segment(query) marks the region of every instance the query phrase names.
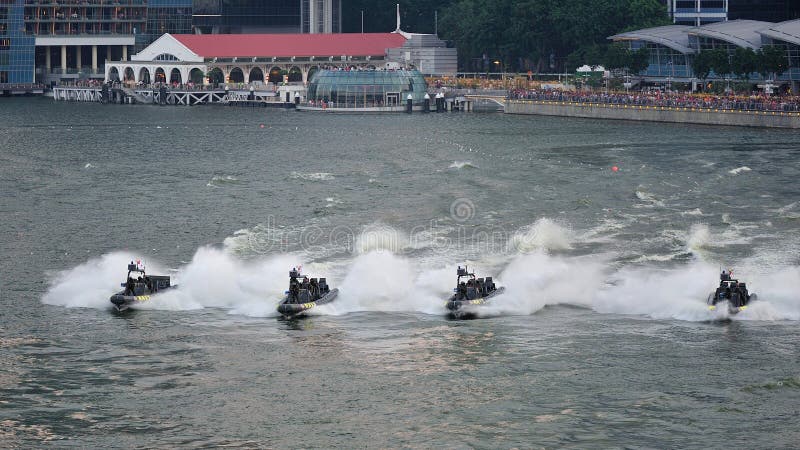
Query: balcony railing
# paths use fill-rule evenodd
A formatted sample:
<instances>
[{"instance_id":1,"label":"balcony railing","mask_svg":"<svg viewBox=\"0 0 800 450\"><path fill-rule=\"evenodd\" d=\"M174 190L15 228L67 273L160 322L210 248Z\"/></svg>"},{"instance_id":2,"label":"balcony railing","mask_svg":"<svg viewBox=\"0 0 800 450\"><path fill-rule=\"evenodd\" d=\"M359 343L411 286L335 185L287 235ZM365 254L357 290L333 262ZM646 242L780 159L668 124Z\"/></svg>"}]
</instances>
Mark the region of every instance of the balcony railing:
<instances>
[{"instance_id":1,"label":"balcony railing","mask_svg":"<svg viewBox=\"0 0 800 450\"><path fill-rule=\"evenodd\" d=\"M105 0L25 0L25 7L71 7L88 8L103 7L107 8L116 7L147 7L147 0L117 0L113 1Z\"/></svg>"},{"instance_id":2,"label":"balcony railing","mask_svg":"<svg viewBox=\"0 0 800 450\"><path fill-rule=\"evenodd\" d=\"M76 75L80 74L87 75L104 75L105 73L104 68L99 68L94 70L90 67L86 68L86 67L80 69L74 68L68 68L65 70L59 67L60 68L51 68L49 72L46 69L42 68L42 71L53 75Z\"/></svg>"}]
</instances>

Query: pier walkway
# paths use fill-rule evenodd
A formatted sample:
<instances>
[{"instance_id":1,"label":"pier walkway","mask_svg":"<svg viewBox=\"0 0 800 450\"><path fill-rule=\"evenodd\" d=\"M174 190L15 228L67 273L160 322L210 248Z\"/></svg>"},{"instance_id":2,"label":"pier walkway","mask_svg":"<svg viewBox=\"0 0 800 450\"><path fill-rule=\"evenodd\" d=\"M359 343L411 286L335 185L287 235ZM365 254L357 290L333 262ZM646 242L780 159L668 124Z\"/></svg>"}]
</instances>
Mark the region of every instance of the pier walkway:
<instances>
[{"instance_id":1,"label":"pier walkway","mask_svg":"<svg viewBox=\"0 0 800 450\"><path fill-rule=\"evenodd\" d=\"M45 85L34 83L0 83L0 95L4 96L29 95L42 95L45 89Z\"/></svg>"},{"instance_id":2,"label":"pier walkway","mask_svg":"<svg viewBox=\"0 0 800 450\"><path fill-rule=\"evenodd\" d=\"M278 94L272 90L264 91L233 89L213 89L209 90L191 89L170 89L165 87L153 88L135 88L116 86L112 87L95 86L97 87L53 87L53 97L55 101L92 102L130 104L145 104L190 106L202 104L242 105L251 106L263 103L267 106L284 105Z\"/></svg>"}]
</instances>

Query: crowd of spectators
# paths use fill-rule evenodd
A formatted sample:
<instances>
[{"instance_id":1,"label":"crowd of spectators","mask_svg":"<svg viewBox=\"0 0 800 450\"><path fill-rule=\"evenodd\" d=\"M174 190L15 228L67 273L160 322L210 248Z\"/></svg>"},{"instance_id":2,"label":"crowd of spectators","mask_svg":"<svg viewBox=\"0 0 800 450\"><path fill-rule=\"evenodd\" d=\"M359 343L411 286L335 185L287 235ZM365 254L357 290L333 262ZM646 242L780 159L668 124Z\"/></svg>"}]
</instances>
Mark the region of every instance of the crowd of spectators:
<instances>
[{"instance_id":1,"label":"crowd of spectators","mask_svg":"<svg viewBox=\"0 0 800 450\"><path fill-rule=\"evenodd\" d=\"M764 94L740 95L718 95L698 93L694 94L684 93L666 93L661 91L628 93L622 92L618 93L578 92L555 90L526 90L519 89L508 92L511 99L563 102L642 106L670 107L750 111L763 111L796 112L800 111L800 97L787 95L779 96L771 96Z\"/></svg>"}]
</instances>

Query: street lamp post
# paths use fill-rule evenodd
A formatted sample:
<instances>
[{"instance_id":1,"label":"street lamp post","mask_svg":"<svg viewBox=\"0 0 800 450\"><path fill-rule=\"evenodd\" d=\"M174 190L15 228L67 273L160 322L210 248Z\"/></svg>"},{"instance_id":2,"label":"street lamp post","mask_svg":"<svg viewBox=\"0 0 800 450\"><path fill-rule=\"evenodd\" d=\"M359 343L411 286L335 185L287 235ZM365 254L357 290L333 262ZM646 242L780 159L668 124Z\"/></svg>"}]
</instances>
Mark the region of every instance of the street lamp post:
<instances>
[{"instance_id":1,"label":"street lamp post","mask_svg":"<svg viewBox=\"0 0 800 450\"><path fill-rule=\"evenodd\" d=\"M505 90L506 86L505 67L502 61L498 60L495 60L493 64L497 65L501 72L501 75L503 83L503 87Z\"/></svg>"}]
</instances>

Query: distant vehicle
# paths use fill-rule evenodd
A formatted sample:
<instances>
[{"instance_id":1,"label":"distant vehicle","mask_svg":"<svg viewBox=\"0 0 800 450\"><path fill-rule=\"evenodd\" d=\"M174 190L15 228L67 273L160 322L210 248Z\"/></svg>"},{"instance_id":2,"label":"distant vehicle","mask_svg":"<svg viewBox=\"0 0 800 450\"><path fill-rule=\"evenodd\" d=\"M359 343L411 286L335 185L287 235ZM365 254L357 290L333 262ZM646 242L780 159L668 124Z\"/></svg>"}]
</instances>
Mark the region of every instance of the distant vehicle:
<instances>
[{"instance_id":1,"label":"distant vehicle","mask_svg":"<svg viewBox=\"0 0 800 450\"><path fill-rule=\"evenodd\" d=\"M717 305L721 302L727 302L730 314L735 314L748 308L750 302L757 299L756 293L749 293L746 284L730 277L732 272L723 270L720 276L720 283L716 290L709 294L707 301L710 310L717 310Z\"/></svg>"},{"instance_id":2,"label":"distant vehicle","mask_svg":"<svg viewBox=\"0 0 800 450\"><path fill-rule=\"evenodd\" d=\"M481 307L486 305L491 299L501 294L505 291L504 287L497 287L493 281L492 277L480 278L476 278L475 274L469 272L467 266L464 267L458 266L457 271L457 283L453 294L446 303L446 307L450 312L450 316L457 319L474 317ZM461 280L466 277L466 281Z\"/></svg>"},{"instance_id":3,"label":"distant vehicle","mask_svg":"<svg viewBox=\"0 0 800 450\"><path fill-rule=\"evenodd\" d=\"M277 310L284 318L290 319L303 315L309 310L317 306L333 302L338 297L338 288L330 289L325 278L310 278L302 274L298 268L293 268L289 273L290 280L289 289L286 293L285 299L278 305Z\"/></svg>"},{"instance_id":4,"label":"distant vehicle","mask_svg":"<svg viewBox=\"0 0 800 450\"><path fill-rule=\"evenodd\" d=\"M144 268L137 262L131 261L128 266L128 273L126 282L120 285L125 289L111 296L110 301L119 312L124 311L137 304L149 301L154 294L176 286L170 285L170 276L161 276L147 275Z\"/></svg>"}]
</instances>

